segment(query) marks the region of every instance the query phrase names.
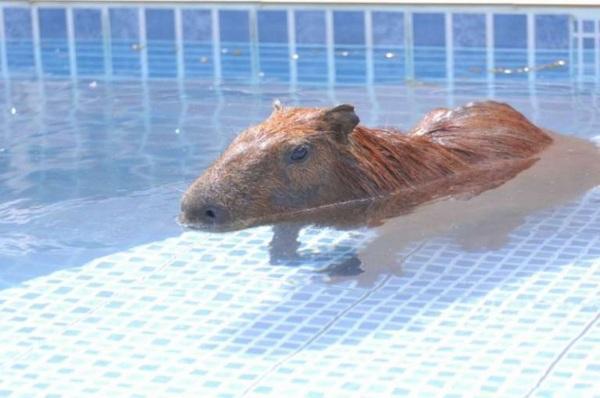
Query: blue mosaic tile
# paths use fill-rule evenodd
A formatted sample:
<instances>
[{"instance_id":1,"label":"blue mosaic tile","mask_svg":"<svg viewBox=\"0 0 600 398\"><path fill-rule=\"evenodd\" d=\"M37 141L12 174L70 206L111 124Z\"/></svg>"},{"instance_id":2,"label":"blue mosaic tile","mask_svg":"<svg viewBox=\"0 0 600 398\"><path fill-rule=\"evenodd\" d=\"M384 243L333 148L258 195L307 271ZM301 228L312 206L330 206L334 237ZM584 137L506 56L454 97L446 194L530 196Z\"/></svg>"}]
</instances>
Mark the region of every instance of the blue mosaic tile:
<instances>
[{"instance_id":1,"label":"blue mosaic tile","mask_svg":"<svg viewBox=\"0 0 600 398\"><path fill-rule=\"evenodd\" d=\"M590 33L594 32L594 30L596 22L592 20L583 20L582 23L583 29L583 33Z\"/></svg>"},{"instance_id":2,"label":"blue mosaic tile","mask_svg":"<svg viewBox=\"0 0 600 398\"><path fill-rule=\"evenodd\" d=\"M109 10L111 29L111 36L113 40L135 40L139 39L139 30L138 9L134 8L111 8Z\"/></svg>"},{"instance_id":3,"label":"blue mosaic tile","mask_svg":"<svg viewBox=\"0 0 600 398\"><path fill-rule=\"evenodd\" d=\"M298 44L324 44L326 40L325 25L325 12L318 10L298 10L294 12L296 29L296 40Z\"/></svg>"},{"instance_id":4,"label":"blue mosaic tile","mask_svg":"<svg viewBox=\"0 0 600 398\"><path fill-rule=\"evenodd\" d=\"M206 77L212 77L214 72L213 48L212 39L212 22L210 10L204 10L186 9L182 11L182 25L184 60L185 75L189 77L201 76Z\"/></svg>"},{"instance_id":5,"label":"blue mosaic tile","mask_svg":"<svg viewBox=\"0 0 600 398\"><path fill-rule=\"evenodd\" d=\"M419 13L413 13L413 28L414 42L416 46L437 47L445 47L445 16L441 13Z\"/></svg>"},{"instance_id":6,"label":"blue mosaic tile","mask_svg":"<svg viewBox=\"0 0 600 398\"><path fill-rule=\"evenodd\" d=\"M527 48L527 27L526 15L522 14L498 14L494 16L494 44L496 49L511 48L509 49Z\"/></svg>"},{"instance_id":7,"label":"blue mosaic tile","mask_svg":"<svg viewBox=\"0 0 600 398\"><path fill-rule=\"evenodd\" d=\"M212 23L210 10L184 9L182 11L182 29L183 37L187 40L197 42L212 42Z\"/></svg>"},{"instance_id":8,"label":"blue mosaic tile","mask_svg":"<svg viewBox=\"0 0 600 398\"><path fill-rule=\"evenodd\" d=\"M4 26L5 30L7 66L9 71L13 72L24 71L22 72L32 71L34 64L32 33L31 14L29 8L13 7L7 7L3 9L4 15Z\"/></svg>"},{"instance_id":9,"label":"blue mosaic tile","mask_svg":"<svg viewBox=\"0 0 600 398\"><path fill-rule=\"evenodd\" d=\"M333 11L334 35L334 40L336 45L353 45L364 44L365 40L364 25L364 12L358 11Z\"/></svg>"},{"instance_id":10,"label":"blue mosaic tile","mask_svg":"<svg viewBox=\"0 0 600 398\"><path fill-rule=\"evenodd\" d=\"M253 68L251 54L252 49L249 40L249 16L248 11L234 10L220 10L219 12L221 47L221 53L222 74L224 79L232 81L248 80L255 81L258 77L258 71Z\"/></svg>"},{"instance_id":11,"label":"blue mosaic tile","mask_svg":"<svg viewBox=\"0 0 600 398\"><path fill-rule=\"evenodd\" d=\"M257 15L258 31L258 53L260 64L260 75L263 80L267 80L280 79L284 81L289 81L289 72L290 56L288 42L287 11L258 11Z\"/></svg>"},{"instance_id":12,"label":"blue mosaic tile","mask_svg":"<svg viewBox=\"0 0 600 398\"><path fill-rule=\"evenodd\" d=\"M509 69L522 68L528 66L527 51L526 53L527 43L527 20L525 15L517 14L499 14L494 16L494 50L495 67ZM498 77L502 78L526 78L527 74L513 74L509 77L509 74L499 74Z\"/></svg>"},{"instance_id":13,"label":"blue mosaic tile","mask_svg":"<svg viewBox=\"0 0 600 398\"><path fill-rule=\"evenodd\" d=\"M333 14L335 53L335 74L337 83L365 82L366 78L366 56L364 48L358 47L358 45L364 45L365 40L364 25L364 13L353 11L335 11Z\"/></svg>"},{"instance_id":14,"label":"blue mosaic tile","mask_svg":"<svg viewBox=\"0 0 600 398\"><path fill-rule=\"evenodd\" d=\"M536 28L536 50L535 59L537 65L551 64L559 60L567 60L570 58L569 47L569 22L572 18L567 15L536 15L535 20ZM567 67L560 69L538 71L537 75L542 79L546 78L550 79L564 77L570 73Z\"/></svg>"},{"instance_id":15,"label":"blue mosaic tile","mask_svg":"<svg viewBox=\"0 0 600 398\"><path fill-rule=\"evenodd\" d=\"M70 73L68 47L66 29L66 12L64 8L39 8L38 13L39 18L41 62L43 71L48 74L66 75Z\"/></svg>"},{"instance_id":16,"label":"blue mosaic tile","mask_svg":"<svg viewBox=\"0 0 600 398\"><path fill-rule=\"evenodd\" d=\"M138 10L134 8L110 8L109 15L111 30L111 67L114 75L131 75L135 76L141 74L141 60L140 53L143 49L139 32L139 25Z\"/></svg>"},{"instance_id":17,"label":"blue mosaic tile","mask_svg":"<svg viewBox=\"0 0 600 398\"><path fill-rule=\"evenodd\" d=\"M241 394L327 396L380 393L386 395L431 394L449 396L477 395L482 396L526 394L570 341L564 336L574 336L591 323L587 330L560 359L535 392L541 396L561 391L589 393L599 369L597 359L590 358L597 328L593 326L598 307L595 292L600 280L597 257L589 256L600 242L589 235L596 219L588 210L600 192L596 191L577 204L531 218L520 230L529 232L496 253L465 252L446 239L432 240L407 256L401 276L388 276L369 289L338 285L294 283L290 276L304 274L296 269L284 269L286 276L275 276L272 267L239 267L233 262L258 249L257 240L269 240L268 228L221 236L192 233L100 259L78 269L63 271L50 278L41 278L0 293L3 300L0 316L15 345L2 351L5 380L0 382L2 391L29 391L28 374L37 374L37 385L47 394L59 394L63 385L80 394L120 394L135 387L136 392L160 394L176 390L190 395ZM537 238L535 230L558 223L568 227L582 213L582 221L568 236L582 243L581 249L565 253L557 271L544 261L536 269L518 258L536 257L547 249L528 242ZM323 239L329 235L331 243L349 238L346 233L306 231L301 238L306 250L324 252ZM240 255L219 253L201 267L198 259L217 242L231 239ZM558 302L550 288L558 279L574 297ZM93 294L96 280L111 285L113 295ZM36 302L47 303L42 313L30 305ZM515 263L518 267L505 274L504 264ZM237 278L222 277L236 267ZM20 308L19 316L10 315L9 308ZM583 375L569 385L573 372ZM558 251L569 242L557 240ZM173 269L173 252L180 264ZM76 326L80 333L63 333ZM61 314L53 318L44 318L47 313ZM83 274L91 277L82 283Z\"/></svg>"},{"instance_id":18,"label":"blue mosaic tile","mask_svg":"<svg viewBox=\"0 0 600 398\"><path fill-rule=\"evenodd\" d=\"M404 20L405 14L401 12L372 12L373 36L373 44L376 46L404 46L405 35L404 34Z\"/></svg>"},{"instance_id":19,"label":"blue mosaic tile","mask_svg":"<svg viewBox=\"0 0 600 398\"><path fill-rule=\"evenodd\" d=\"M146 32L147 40L168 41L173 41L175 37L174 12L172 9L147 8L145 9L146 27Z\"/></svg>"},{"instance_id":20,"label":"blue mosaic tile","mask_svg":"<svg viewBox=\"0 0 600 398\"><path fill-rule=\"evenodd\" d=\"M414 50L414 63L415 77L422 79L437 79L446 77L445 22L444 14L438 13L413 13L413 38L415 46L417 46Z\"/></svg>"},{"instance_id":21,"label":"blue mosaic tile","mask_svg":"<svg viewBox=\"0 0 600 398\"><path fill-rule=\"evenodd\" d=\"M248 11L236 10L220 10L219 13L221 41L228 42L245 42L249 41L249 18Z\"/></svg>"},{"instance_id":22,"label":"blue mosaic tile","mask_svg":"<svg viewBox=\"0 0 600 398\"><path fill-rule=\"evenodd\" d=\"M5 29L4 34L7 39L20 39L31 40L32 36L31 23L31 16L29 8L21 7L6 7L3 9L4 15L4 19Z\"/></svg>"},{"instance_id":23,"label":"blue mosaic tile","mask_svg":"<svg viewBox=\"0 0 600 398\"><path fill-rule=\"evenodd\" d=\"M148 71L151 77L175 76L178 69L190 77L221 77L229 81L288 81L293 74L300 83L366 83L367 76L377 82L401 82L407 79L442 79L446 77L445 22L448 17L452 18L454 47L453 77L463 80L482 80L494 75L500 79L523 79L531 73L523 73L524 66L536 67L535 77L543 79L566 79L577 75L588 80L597 74L593 60L595 49L591 48L592 38L569 37L569 23L578 28L580 22L571 14L535 13L535 52L531 58L527 56L527 20L524 14L492 13L495 64L490 68L485 61L485 16L474 9L433 12L414 11L407 14L403 9L371 9L373 47L372 51L365 50L365 11L335 9L331 10L335 46L331 62L326 48L325 17L324 9L256 9L258 41L253 44L250 38L250 10L230 8L218 10L222 62L213 59L211 10L191 7L181 9L184 57L178 58L171 44L174 40L174 8L163 8L109 7L110 48L106 52L101 37L100 9L72 7L74 18L76 72L85 75L114 74L118 76L140 76L142 71ZM46 7L39 8L42 50L40 58L42 74L69 74L68 44L65 40L66 30L65 7ZM31 31L30 9L5 6L7 62L11 73L30 74L36 72ZM296 53L289 54L287 24L288 11L295 18ZM141 11L148 20L145 38L139 38L138 17ZM404 38L404 17L413 19L413 37ZM580 21L585 34L590 34L595 22L592 18ZM148 59L153 65L140 65L141 59ZM177 68L178 59L183 59L184 67ZM580 55L578 50L580 41L584 48ZM373 65L367 65L367 59L372 59ZM106 66L104 58L112 60Z\"/></svg>"},{"instance_id":24,"label":"blue mosaic tile","mask_svg":"<svg viewBox=\"0 0 600 398\"><path fill-rule=\"evenodd\" d=\"M569 45L569 22L571 18L569 15L536 15L535 18L536 48L541 49L567 49Z\"/></svg>"},{"instance_id":25,"label":"blue mosaic tile","mask_svg":"<svg viewBox=\"0 0 600 398\"><path fill-rule=\"evenodd\" d=\"M405 47L404 24L404 13L398 12L372 12L373 38L373 58L374 80L377 82L400 82L405 80Z\"/></svg>"},{"instance_id":26,"label":"blue mosaic tile","mask_svg":"<svg viewBox=\"0 0 600 398\"><path fill-rule=\"evenodd\" d=\"M87 40L96 40L102 38L101 13L99 9L90 9L77 8L73 9L74 19L74 34L76 39Z\"/></svg>"},{"instance_id":27,"label":"blue mosaic tile","mask_svg":"<svg viewBox=\"0 0 600 398\"><path fill-rule=\"evenodd\" d=\"M148 72L150 77L172 77L177 75L177 61L176 56L177 50L175 42L174 10L147 8L145 11L146 25L146 34L148 65Z\"/></svg>"},{"instance_id":28,"label":"blue mosaic tile","mask_svg":"<svg viewBox=\"0 0 600 398\"><path fill-rule=\"evenodd\" d=\"M278 10L274 11L266 10L261 10L257 12L258 34L258 39L260 43L278 43L282 44L287 43L288 39L287 26L287 12Z\"/></svg>"},{"instance_id":29,"label":"blue mosaic tile","mask_svg":"<svg viewBox=\"0 0 600 398\"><path fill-rule=\"evenodd\" d=\"M454 66L454 74L456 78L474 78L478 77L483 78L488 75L487 66L486 35L485 19L485 15L481 14L468 14L453 14L452 18L453 22Z\"/></svg>"},{"instance_id":30,"label":"blue mosaic tile","mask_svg":"<svg viewBox=\"0 0 600 398\"><path fill-rule=\"evenodd\" d=\"M326 41L325 22L325 13L322 11L312 11L298 10L294 12L295 21L296 51L298 58L296 62L297 68L297 78L299 82L310 83L323 83L328 81L327 53L323 45Z\"/></svg>"},{"instance_id":31,"label":"blue mosaic tile","mask_svg":"<svg viewBox=\"0 0 600 398\"><path fill-rule=\"evenodd\" d=\"M484 48L486 45L486 36L485 15L483 14L463 13L452 14L453 28L453 32L454 46L461 48L467 47Z\"/></svg>"},{"instance_id":32,"label":"blue mosaic tile","mask_svg":"<svg viewBox=\"0 0 600 398\"><path fill-rule=\"evenodd\" d=\"M74 9L73 12L77 73L81 75L94 75L104 73L104 47L101 23L101 17L100 10L92 9Z\"/></svg>"}]
</instances>

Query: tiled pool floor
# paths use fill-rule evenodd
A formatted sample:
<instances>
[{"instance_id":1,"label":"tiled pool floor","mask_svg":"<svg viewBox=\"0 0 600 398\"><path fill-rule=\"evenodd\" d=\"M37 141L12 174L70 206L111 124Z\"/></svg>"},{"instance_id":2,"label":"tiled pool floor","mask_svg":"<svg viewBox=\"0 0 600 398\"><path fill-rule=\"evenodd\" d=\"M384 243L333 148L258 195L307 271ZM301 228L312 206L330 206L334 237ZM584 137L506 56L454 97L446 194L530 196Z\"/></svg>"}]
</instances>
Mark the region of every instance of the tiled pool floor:
<instances>
[{"instance_id":1,"label":"tiled pool floor","mask_svg":"<svg viewBox=\"0 0 600 398\"><path fill-rule=\"evenodd\" d=\"M371 286L361 286L352 278L330 278L312 265L292 267L270 265L266 247L271 235L270 228L259 228L222 236L190 232L97 259L81 267L59 271L0 291L0 396L31 397L80 396L192 396L196 397L283 396L329 397L436 396L525 396L588 397L596 395L600 374L599 327L600 247L600 189L595 189L575 203L529 216L524 224L512 233L508 244L500 250L465 251L446 238L431 239L405 249L400 269L381 276ZM341 257L372 239L372 232L340 232L312 229L302 234L302 255L315 251Z\"/></svg>"}]
</instances>

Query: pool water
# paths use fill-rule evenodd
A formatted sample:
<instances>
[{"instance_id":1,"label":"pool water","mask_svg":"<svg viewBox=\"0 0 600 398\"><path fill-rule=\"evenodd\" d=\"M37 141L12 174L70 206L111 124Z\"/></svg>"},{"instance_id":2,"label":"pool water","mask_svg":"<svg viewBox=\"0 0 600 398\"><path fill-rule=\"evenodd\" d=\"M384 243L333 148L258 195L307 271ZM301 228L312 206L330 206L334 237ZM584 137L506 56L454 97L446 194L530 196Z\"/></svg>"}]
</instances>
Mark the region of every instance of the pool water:
<instances>
[{"instance_id":1,"label":"pool water","mask_svg":"<svg viewBox=\"0 0 600 398\"><path fill-rule=\"evenodd\" d=\"M297 257L274 262L268 251L273 232L268 226L223 234L185 231L175 222L183 190L223 151L240 130L267 117L275 98L290 106L325 106L351 102L365 125L395 126L407 130L433 107L451 107L486 97L508 102L539 125L572 138L600 143L599 75L599 11L582 9L372 8L236 8L88 5L27 7L9 4L0 6L0 323L0 396L137 396L236 397L240 396L367 397L398 396L592 396L599 391L600 188L591 173L600 167L577 152L572 162L560 159L574 171L548 181L564 189L563 196L539 197L529 209L515 196L486 193L458 210L498 203L478 224L471 218L420 234L408 229L412 218L398 218L381 227L345 229L303 228ZM442 224L446 221L430 215L425 224ZM440 207L449 214L455 201Z\"/></svg>"}]
</instances>

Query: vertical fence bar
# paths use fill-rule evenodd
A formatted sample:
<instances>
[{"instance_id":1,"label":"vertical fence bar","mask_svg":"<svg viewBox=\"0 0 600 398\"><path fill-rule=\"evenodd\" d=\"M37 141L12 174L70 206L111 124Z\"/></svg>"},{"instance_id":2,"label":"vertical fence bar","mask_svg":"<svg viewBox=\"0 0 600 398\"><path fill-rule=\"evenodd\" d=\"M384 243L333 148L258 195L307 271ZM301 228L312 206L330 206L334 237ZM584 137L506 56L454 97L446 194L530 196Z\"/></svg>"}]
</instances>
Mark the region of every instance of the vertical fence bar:
<instances>
[{"instance_id":1,"label":"vertical fence bar","mask_svg":"<svg viewBox=\"0 0 600 398\"><path fill-rule=\"evenodd\" d=\"M334 31L333 12L330 8L325 11L326 44L327 56L328 82L328 85L333 86L336 80L335 63Z\"/></svg>"},{"instance_id":2,"label":"vertical fence bar","mask_svg":"<svg viewBox=\"0 0 600 398\"><path fill-rule=\"evenodd\" d=\"M37 78L42 78L41 52L40 38L39 21L39 16L38 7L34 5L31 8L32 35L32 39L34 55L34 65Z\"/></svg>"},{"instance_id":3,"label":"vertical fence bar","mask_svg":"<svg viewBox=\"0 0 600 398\"><path fill-rule=\"evenodd\" d=\"M4 79L8 79L9 75L7 58L6 43L5 27L4 22L4 8L0 6L0 62L0 66L2 69L2 75Z\"/></svg>"},{"instance_id":4,"label":"vertical fence bar","mask_svg":"<svg viewBox=\"0 0 600 398\"><path fill-rule=\"evenodd\" d=\"M488 96L492 98L495 96L495 87L494 89L495 76L493 71L495 66L494 45L494 15L490 12L486 12L486 69L488 89Z\"/></svg>"},{"instance_id":5,"label":"vertical fence bar","mask_svg":"<svg viewBox=\"0 0 600 398\"><path fill-rule=\"evenodd\" d=\"M254 7L249 10L250 47L251 65L251 72L252 74L251 81L256 84L259 80L260 66L260 61L258 43L259 43L258 30L257 11Z\"/></svg>"},{"instance_id":6,"label":"vertical fence bar","mask_svg":"<svg viewBox=\"0 0 600 398\"><path fill-rule=\"evenodd\" d=\"M293 9L287 9L287 27L288 39L289 59L290 81L290 87L295 90L297 83L297 57L298 57L296 45L296 35L295 14Z\"/></svg>"},{"instance_id":7,"label":"vertical fence bar","mask_svg":"<svg viewBox=\"0 0 600 398\"><path fill-rule=\"evenodd\" d=\"M367 93L369 97L369 102L371 105L371 117L377 121L378 116L378 107L377 98L374 86L374 82L375 78L374 73L374 51L373 28L373 21L372 10L364 10L365 43L366 71Z\"/></svg>"},{"instance_id":8,"label":"vertical fence bar","mask_svg":"<svg viewBox=\"0 0 600 398\"><path fill-rule=\"evenodd\" d=\"M366 80L368 85L371 86L374 82L374 72L373 41L373 37L372 10L365 10L364 13L365 44L366 50Z\"/></svg>"},{"instance_id":9,"label":"vertical fence bar","mask_svg":"<svg viewBox=\"0 0 600 398\"><path fill-rule=\"evenodd\" d=\"M535 68L536 62L535 52L536 48L535 17L534 13L528 12L527 15L527 23L526 27L527 37L527 66L529 69L527 73L528 77L529 87L528 91L530 98L530 102L532 105L534 121L537 117L539 106L535 84L536 78L536 72Z\"/></svg>"},{"instance_id":10,"label":"vertical fence bar","mask_svg":"<svg viewBox=\"0 0 600 398\"><path fill-rule=\"evenodd\" d=\"M174 9L175 38L177 70L177 76L180 80L185 77L184 58L184 51L182 19L182 10L179 6Z\"/></svg>"},{"instance_id":11,"label":"vertical fence bar","mask_svg":"<svg viewBox=\"0 0 600 398\"><path fill-rule=\"evenodd\" d=\"M74 22L73 11L73 7L70 6L65 8L66 16L66 29L68 45L68 54L69 60L70 74L71 78L76 78L77 74L76 52L75 43Z\"/></svg>"},{"instance_id":12,"label":"vertical fence bar","mask_svg":"<svg viewBox=\"0 0 600 398\"><path fill-rule=\"evenodd\" d=\"M112 66L112 48L111 31L109 9L104 5L101 9L101 25L103 45L103 54L105 75L108 77L111 77L113 73Z\"/></svg>"},{"instance_id":13,"label":"vertical fence bar","mask_svg":"<svg viewBox=\"0 0 600 398\"><path fill-rule=\"evenodd\" d=\"M214 8L211 11L211 27L213 59L213 64L214 72L213 70L214 81L215 85L220 85L222 80L221 55L221 49L220 28L219 13L218 9Z\"/></svg>"},{"instance_id":14,"label":"vertical fence bar","mask_svg":"<svg viewBox=\"0 0 600 398\"><path fill-rule=\"evenodd\" d=\"M139 31L138 35L140 59L141 65L141 75L144 80L148 78L148 66L147 47L146 26L145 7L138 7L138 27Z\"/></svg>"}]
</instances>

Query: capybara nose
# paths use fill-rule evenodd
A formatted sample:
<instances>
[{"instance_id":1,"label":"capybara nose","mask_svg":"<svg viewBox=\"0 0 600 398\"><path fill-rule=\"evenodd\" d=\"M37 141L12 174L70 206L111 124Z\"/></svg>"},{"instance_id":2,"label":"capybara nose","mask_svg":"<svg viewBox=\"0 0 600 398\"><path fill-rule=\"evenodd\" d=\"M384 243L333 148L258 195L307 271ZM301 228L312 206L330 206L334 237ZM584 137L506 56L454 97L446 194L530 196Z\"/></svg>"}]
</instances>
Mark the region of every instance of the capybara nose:
<instances>
[{"instance_id":1,"label":"capybara nose","mask_svg":"<svg viewBox=\"0 0 600 398\"><path fill-rule=\"evenodd\" d=\"M185 224L195 225L202 224L200 225L215 226L224 224L229 221L229 212L222 206L212 204L208 205L191 205L183 201L181 210L180 221Z\"/></svg>"}]
</instances>

